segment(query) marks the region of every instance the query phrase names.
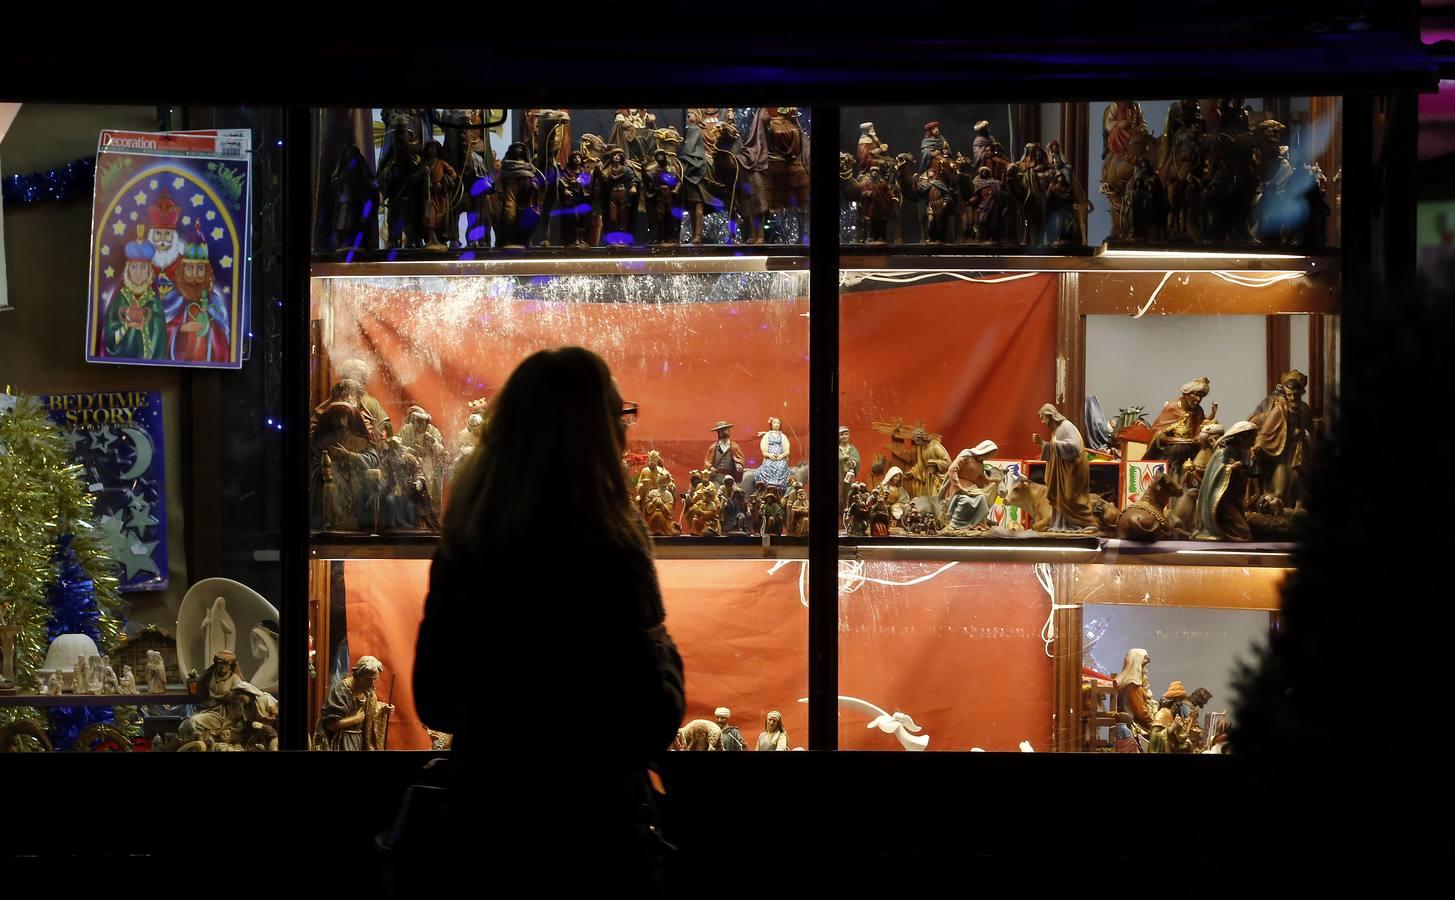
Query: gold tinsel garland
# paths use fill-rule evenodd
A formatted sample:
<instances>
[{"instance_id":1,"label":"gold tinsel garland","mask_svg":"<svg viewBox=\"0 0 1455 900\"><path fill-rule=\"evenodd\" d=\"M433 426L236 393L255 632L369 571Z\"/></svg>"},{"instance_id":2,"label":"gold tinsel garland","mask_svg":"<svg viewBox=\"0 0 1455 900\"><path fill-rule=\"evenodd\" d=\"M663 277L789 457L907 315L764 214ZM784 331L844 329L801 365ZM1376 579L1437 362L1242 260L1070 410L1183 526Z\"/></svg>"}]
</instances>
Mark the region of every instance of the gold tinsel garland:
<instances>
[{"instance_id":1,"label":"gold tinsel garland","mask_svg":"<svg viewBox=\"0 0 1455 900\"><path fill-rule=\"evenodd\" d=\"M11 602L7 622L20 627L15 648L15 684L21 690L39 690L38 670L43 664L48 645L47 628L51 615L47 592L58 576L53 558L60 536L70 533L79 564L93 582L102 652L109 652L119 639L123 625L116 615L121 606L114 562L94 531L94 499L83 483L83 469L71 462L69 444L35 399L20 396L9 413L0 411L0 602ZM45 715L36 708L0 707L0 727L21 718L45 725Z\"/></svg>"}]
</instances>

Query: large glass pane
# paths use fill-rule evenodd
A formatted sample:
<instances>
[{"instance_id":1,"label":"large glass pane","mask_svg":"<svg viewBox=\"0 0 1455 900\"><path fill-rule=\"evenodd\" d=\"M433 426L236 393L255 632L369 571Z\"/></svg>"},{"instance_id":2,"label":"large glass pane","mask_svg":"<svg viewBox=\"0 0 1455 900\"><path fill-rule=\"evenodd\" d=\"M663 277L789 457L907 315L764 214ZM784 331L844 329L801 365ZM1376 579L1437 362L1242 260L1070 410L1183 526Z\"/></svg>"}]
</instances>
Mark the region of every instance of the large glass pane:
<instances>
[{"instance_id":1,"label":"large glass pane","mask_svg":"<svg viewBox=\"0 0 1455 900\"><path fill-rule=\"evenodd\" d=\"M373 169L385 210L367 209L349 194L341 170L320 171L320 209L333 208L348 228L319 229L312 291L314 432L310 516L314 548L314 638L324 660L313 691L315 720L326 691L365 653L407 674L424 595L424 559L432 554L455 475L473 453L497 392L518 362L537 350L575 344L594 350L608 363L631 412L625 464L634 501L652 532L672 630L688 667L688 737L718 730L715 711L726 706L751 750L774 709L797 747L807 743L806 607L799 593L807 539L808 361L807 194L794 145L811 129L808 110L780 109L609 110L331 110L320 113L321 154ZM456 187L434 193L439 215L412 207L406 148L421 143L428 149L429 171ZM389 747L421 746L428 736L398 701L397 721L408 734ZM384 473L400 465L421 474L424 487L402 496ZM374 141L374 154L353 153L351 140ZM724 194L719 179L734 171L742 182ZM447 170L433 162L437 153L458 161ZM439 149L418 140L431 127Z\"/></svg>"},{"instance_id":2,"label":"large glass pane","mask_svg":"<svg viewBox=\"0 0 1455 900\"><path fill-rule=\"evenodd\" d=\"M1318 450L1335 378L1340 277L1329 239L1336 231L1339 102L1329 98L846 108L841 140L840 414L841 424L841 694L913 717L934 748L1076 750L1116 747L1117 693L1100 682L1121 672L1124 654L1158 644L1156 701L1125 729L1123 749L1149 749L1152 721L1165 694L1181 728L1194 718L1169 681L1197 679L1219 711L1227 707L1227 675L1254 636L1265 634L1303 510L1307 463ZM1082 663L1082 645L1108 629L1117 659ZM1122 605L1157 604L1158 615L1138 618ZM845 725L842 746L866 746L866 738ZM1168 634L1192 635L1195 646L1162 640Z\"/></svg>"}]
</instances>

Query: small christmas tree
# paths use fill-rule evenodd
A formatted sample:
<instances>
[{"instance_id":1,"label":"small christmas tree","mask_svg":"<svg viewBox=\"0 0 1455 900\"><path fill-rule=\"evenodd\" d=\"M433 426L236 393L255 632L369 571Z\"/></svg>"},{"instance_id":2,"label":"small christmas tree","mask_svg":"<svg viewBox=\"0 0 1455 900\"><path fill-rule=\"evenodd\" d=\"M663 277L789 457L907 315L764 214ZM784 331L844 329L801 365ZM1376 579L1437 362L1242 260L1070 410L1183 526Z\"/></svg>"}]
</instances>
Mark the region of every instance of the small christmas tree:
<instances>
[{"instance_id":1,"label":"small christmas tree","mask_svg":"<svg viewBox=\"0 0 1455 900\"><path fill-rule=\"evenodd\" d=\"M86 633L106 652L117 643L123 627L115 566L95 532L92 497L82 479L83 471L71 462L69 445L36 400L0 393L0 602L9 602L8 622L21 628L15 643L14 681L21 690L40 690L39 674L51 639L62 633ZM56 748L71 747L81 729L92 723L113 721L111 708L60 708L51 710L49 723L40 709L29 707L0 707L0 728L22 719L50 728Z\"/></svg>"}]
</instances>

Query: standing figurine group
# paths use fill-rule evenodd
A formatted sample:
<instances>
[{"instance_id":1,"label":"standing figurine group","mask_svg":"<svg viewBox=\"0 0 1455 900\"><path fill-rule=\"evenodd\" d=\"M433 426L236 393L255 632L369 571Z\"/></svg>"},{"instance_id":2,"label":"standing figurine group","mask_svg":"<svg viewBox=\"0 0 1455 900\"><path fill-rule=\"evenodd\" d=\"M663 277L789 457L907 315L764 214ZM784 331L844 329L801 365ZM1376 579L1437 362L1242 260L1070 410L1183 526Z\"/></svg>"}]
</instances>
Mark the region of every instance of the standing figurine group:
<instances>
[{"instance_id":1,"label":"standing figurine group","mask_svg":"<svg viewBox=\"0 0 1455 900\"><path fill-rule=\"evenodd\" d=\"M380 403L367 391L371 370L362 360L352 359L340 365L340 379L331 389L329 397L313 411L310 435L310 524L313 529L338 532L439 531L441 502L446 482L456 466L476 445L463 437L477 438L483 430L482 404L472 404L456 457L451 455L429 413L422 406L410 405L404 425L396 431Z\"/></svg>"},{"instance_id":2,"label":"standing figurine group","mask_svg":"<svg viewBox=\"0 0 1455 900\"><path fill-rule=\"evenodd\" d=\"M657 127L657 116L645 109L618 109L608 139L586 133L572 146L570 112L556 109L525 109L524 140L511 143L499 161L491 150L488 131L504 123L490 120L488 109L383 108L384 138L376 176L358 146L343 147L331 176L333 247L340 251L360 250L368 219L381 206L385 211L384 248L522 248L534 245L575 247L633 245L640 220L652 245L678 245L686 223L687 242L703 243L703 220L708 209L723 213L729 221L725 243L765 243L764 217L779 212L796 220L796 235L806 234L808 199L808 142L795 107L762 107L743 138L730 110L695 108L686 110L685 136L674 127ZM437 127L444 132L443 144L433 138Z\"/></svg>"},{"instance_id":3,"label":"standing figurine group","mask_svg":"<svg viewBox=\"0 0 1455 900\"><path fill-rule=\"evenodd\" d=\"M692 720L679 729L672 746L673 751L742 751L750 749L758 751L789 751L789 738L783 725L781 713L775 710L767 713L764 719L764 726L753 749L747 746L739 728L731 723L731 710L726 707L717 707L714 712L715 721L701 718Z\"/></svg>"},{"instance_id":4,"label":"standing figurine group","mask_svg":"<svg viewBox=\"0 0 1455 900\"><path fill-rule=\"evenodd\" d=\"M1165 461L1165 469L1139 489L1137 498L1120 510L1113 499L1092 493L1090 455L1080 430L1050 403L1037 412L1049 434L1032 434L1044 465L1044 479L1038 483L987 463L999 447L989 439L950 458L936 435L898 422L875 424L892 438L887 453L870 468L876 480L872 488L860 479L860 456L845 427L840 429L840 505L844 531L853 536L923 535L989 536L997 500L1026 512L1030 531L1051 534L1101 535L1142 542L1178 539L1244 541L1285 537L1302 511L1316 425L1312 409L1302 398L1308 380L1301 372L1289 371L1247 419L1225 428L1200 405L1212 388L1208 378L1199 378L1182 386L1180 396L1167 402L1151 425L1140 424L1150 436L1142 461Z\"/></svg>"},{"instance_id":5,"label":"standing figurine group","mask_svg":"<svg viewBox=\"0 0 1455 900\"><path fill-rule=\"evenodd\" d=\"M1113 240L1144 243L1173 242L1218 245L1258 244L1316 251L1324 249L1330 209L1325 194L1326 176L1313 160L1296 160L1285 143L1288 127L1270 117L1258 118L1239 98L1206 100L1185 99L1171 105L1161 138L1154 136L1137 101L1114 101L1103 110L1103 163L1100 191L1109 196Z\"/></svg>"},{"instance_id":6,"label":"standing figurine group","mask_svg":"<svg viewBox=\"0 0 1455 900\"><path fill-rule=\"evenodd\" d=\"M862 123L855 154L840 153L840 200L854 211L854 239L864 243L965 243L1025 246L1060 246L1085 244L1084 219L1091 206L1063 154L1059 142L1025 144L1021 158L1014 162L983 120L977 123L969 153L954 150L936 120L925 124L919 156L904 152L894 155L878 135L872 122Z\"/></svg>"},{"instance_id":7,"label":"standing figurine group","mask_svg":"<svg viewBox=\"0 0 1455 900\"><path fill-rule=\"evenodd\" d=\"M731 437L732 424L720 419L712 428L718 439L708 447L702 470L691 471L689 490L681 494L657 450L649 451L645 466L632 478L634 500L652 535L718 536L740 534L807 536L810 512L803 468L789 468L790 441L781 429L781 420L771 416L767 430L759 434L762 461L758 469L745 469L742 449Z\"/></svg>"}]
</instances>

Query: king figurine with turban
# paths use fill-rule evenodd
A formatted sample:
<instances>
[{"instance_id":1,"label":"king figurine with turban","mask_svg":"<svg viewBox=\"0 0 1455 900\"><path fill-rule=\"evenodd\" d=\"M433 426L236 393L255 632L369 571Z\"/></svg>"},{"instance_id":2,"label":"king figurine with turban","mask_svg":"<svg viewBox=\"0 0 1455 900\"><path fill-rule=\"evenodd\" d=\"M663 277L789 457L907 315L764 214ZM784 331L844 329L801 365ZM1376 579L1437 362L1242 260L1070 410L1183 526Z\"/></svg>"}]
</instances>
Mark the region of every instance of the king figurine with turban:
<instances>
[{"instance_id":1,"label":"king figurine with turban","mask_svg":"<svg viewBox=\"0 0 1455 900\"><path fill-rule=\"evenodd\" d=\"M227 361L230 357L230 325L228 309L219 294L213 289L214 275L209 258L209 247L199 225L193 241L185 245L174 275L175 291L166 298L167 328L172 360L192 362L212 362Z\"/></svg>"},{"instance_id":2,"label":"king figurine with turban","mask_svg":"<svg viewBox=\"0 0 1455 900\"><path fill-rule=\"evenodd\" d=\"M124 247L126 263L122 271L122 281L113 294L107 309L104 336L105 354L110 357L152 360L166 359L165 320L162 307L155 289L152 262L155 251L153 244L146 239L146 226L137 225L137 239Z\"/></svg>"}]
</instances>

